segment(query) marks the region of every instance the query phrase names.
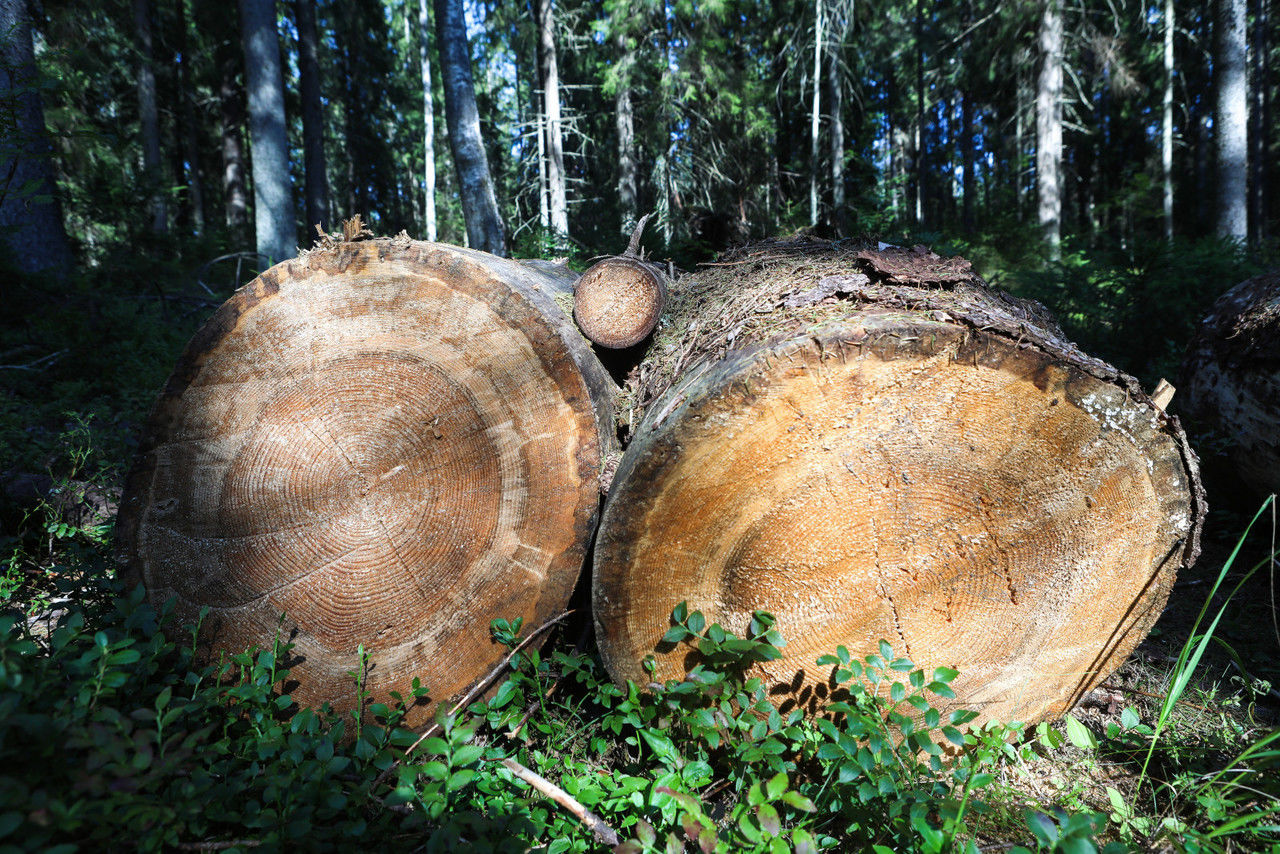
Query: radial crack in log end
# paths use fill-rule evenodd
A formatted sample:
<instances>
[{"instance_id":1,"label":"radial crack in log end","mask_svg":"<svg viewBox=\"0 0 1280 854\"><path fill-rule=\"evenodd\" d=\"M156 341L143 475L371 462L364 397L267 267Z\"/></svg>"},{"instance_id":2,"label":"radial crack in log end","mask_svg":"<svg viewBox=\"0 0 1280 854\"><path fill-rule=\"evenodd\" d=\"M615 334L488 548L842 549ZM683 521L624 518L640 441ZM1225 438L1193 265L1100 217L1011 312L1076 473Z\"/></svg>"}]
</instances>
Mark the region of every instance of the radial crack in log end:
<instances>
[{"instance_id":1,"label":"radial crack in log end","mask_svg":"<svg viewBox=\"0 0 1280 854\"><path fill-rule=\"evenodd\" d=\"M351 673L367 669L364 686L381 703L419 677L437 703L461 692L503 656L487 635L490 620L522 618L532 626L563 610L581 568L598 509L600 467L613 447L611 381L571 322L554 304L555 274L480 253L402 239L343 242L273 268L233 296L188 346L148 421L119 516L122 557L153 598L175 593L179 618L195 618L203 605L211 609L206 647L234 651L271 645L279 629L294 644L291 695L301 703L350 710L357 700ZM409 726L430 720L431 703L409 710Z\"/></svg>"},{"instance_id":2,"label":"radial crack in log end","mask_svg":"<svg viewBox=\"0 0 1280 854\"><path fill-rule=\"evenodd\" d=\"M697 656L657 646L679 601L741 635L757 608L774 614L787 643L782 660L758 665L780 699L817 709L831 698L830 668L815 668L816 658L843 645L864 656L884 639L923 668L956 667L956 707L975 708L987 719L1034 721L1059 714L1123 661L1161 612L1178 568L1192 560L1204 506L1196 465L1179 427L1114 368L1080 353L1035 306L1026 306L970 280L945 291L883 285L831 290L818 304L785 301L834 277L856 275L862 262L829 246L806 247L788 259L774 243L765 261L710 268L682 281L654 345L638 373L653 391L631 389L644 413L618 469L597 537L593 598L602 656L614 679L643 682L681 677ZM725 325L739 330L733 345L725 346ZM641 662L652 653L658 670L648 675Z\"/></svg>"}]
</instances>

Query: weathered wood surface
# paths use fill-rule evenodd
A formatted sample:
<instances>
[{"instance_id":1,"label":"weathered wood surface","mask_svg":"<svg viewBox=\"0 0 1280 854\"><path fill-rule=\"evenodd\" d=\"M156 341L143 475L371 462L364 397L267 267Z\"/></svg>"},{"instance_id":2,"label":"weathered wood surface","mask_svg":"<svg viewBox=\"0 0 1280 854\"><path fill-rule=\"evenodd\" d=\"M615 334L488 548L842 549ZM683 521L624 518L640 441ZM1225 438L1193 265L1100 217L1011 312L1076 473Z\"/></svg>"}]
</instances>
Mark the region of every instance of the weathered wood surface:
<instances>
[{"instance_id":1,"label":"weathered wood surface","mask_svg":"<svg viewBox=\"0 0 1280 854\"><path fill-rule=\"evenodd\" d=\"M668 288L667 276L659 266L645 261L639 247L644 228L651 215L646 214L637 223L626 251L622 255L603 258L587 269L574 286L574 319L585 336L596 344L609 349L623 349L637 345L650 335L665 307Z\"/></svg>"},{"instance_id":2,"label":"weathered wood surface","mask_svg":"<svg viewBox=\"0 0 1280 854\"><path fill-rule=\"evenodd\" d=\"M1280 491L1280 268L1243 282L1224 294L1205 318L1184 362L1184 397L1180 404L1191 421L1211 429L1226 440L1228 455L1243 481L1262 496Z\"/></svg>"},{"instance_id":3,"label":"weathered wood surface","mask_svg":"<svg viewBox=\"0 0 1280 854\"><path fill-rule=\"evenodd\" d=\"M361 644L369 655L365 687L381 702L419 676L437 703L460 694L503 657L488 635L491 619L523 617L531 627L562 611L579 574L597 515L602 459L613 441L611 381L552 297L571 289L572 275L547 265L524 265L482 253L403 239L337 243L269 269L226 302L188 345L149 419L120 513L121 552L155 604L176 596L180 617L193 618L206 605L205 637L212 649L268 648L277 633L294 643L291 694L301 703L353 708ZM432 703L413 709L408 724L428 722Z\"/></svg>"},{"instance_id":4,"label":"weathered wood surface","mask_svg":"<svg viewBox=\"0 0 1280 854\"><path fill-rule=\"evenodd\" d=\"M964 263L918 250L851 251L817 242L747 249L678 283L650 353L620 403L621 421L638 425L619 467L597 536L592 603L602 656L613 678L650 682L641 661L655 653L658 679L678 678L693 661L686 650L659 647L673 608L683 600L732 631L743 633L754 608L774 613L787 643L782 660L760 666L782 700L819 708L828 696L829 670L813 662L842 644L863 655L885 640L921 665L957 667L957 705L978 710L984 719L1033 721L1062 713L1122 662L1160 614L1179 567L1195 561L1204 506L1195 459L1175 418L1168 417L1126 376L1069 344L1041 307L989 291Z\"/></svg>"}]
</instances>

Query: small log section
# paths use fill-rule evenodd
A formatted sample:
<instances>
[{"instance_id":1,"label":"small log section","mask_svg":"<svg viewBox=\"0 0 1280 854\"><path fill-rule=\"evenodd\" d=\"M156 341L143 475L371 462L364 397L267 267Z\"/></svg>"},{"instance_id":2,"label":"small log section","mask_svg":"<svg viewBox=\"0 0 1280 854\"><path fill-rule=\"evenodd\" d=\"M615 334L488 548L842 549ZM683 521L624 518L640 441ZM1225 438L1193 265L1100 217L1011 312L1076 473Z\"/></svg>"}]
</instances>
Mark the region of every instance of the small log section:
<instances>
[{"instance_id":1,"label":"small log section","mask_svg":"<svg viewBox=\"0 0 1280 854\"><path fill-rule=\"evenodd\" d=\"M1184 362L1185 408L1188 419L1211 429L1227 439L1227 454L1244 482L1261 495L1280 492L1280 268L1241 283L1220 297L1202 324Z\"/></svg>"},{"instance_id":2,"label":"small log section","mask_svg":"<svg viewBox=\"0 0 1280 854\"><path fill-rule=\"evenodd\" d=\"M663 311L667 297L667 278L659 267L644 260L639 251L639 242L649 214L639 220L624 255L605 257L588 269L577 282L574 289L574 318L583 334L593 342L608 349L623 349L640 343L651 333Z\"/></svg>"},{"instance_id":3,"label":"small log section","mask_svg":"<svg viewBox=\"0 0 1280 854\"><path fill-rule=\"evenodd\" d=\"M640 683L682 677L697 654L659 645L680 600L741 635L754 609L772 612L787 643L782 659L760 667L780 703L818 710L831 699L831 669L815 667L815 659L842 644L859 656L875 651L881 638L925 668L947 665L960 670L953 707L972 708L985 719L1031 722L1063 713L1122 662L1163 610L1178 567L1194 562L1204 505L1196 461L1176 420L1157 408L1134 381L1069 344L1043 308L988 289L962 259L942 259L922 248L858 251L812 240L749 248L678 282L652 349L619 404L623 425L642 416L620 464L596 540L593 604L601 652L612 678ZM658 667L651 677L641 664L652 653Z\"/></svg>"},{"instance_id":4,"label":"small log section","mask_svg":"<svg viewBox=\"0 0 1280 854\"><path fill-rule=\"evenodd\" d=\"M563 611L579 574L598 513L601 462L613 439L612 383L571 321L553 302L573 285L568 270L401 238L334 242L267 270L228 300L190 342L149 418L120 512L121 555L154 604L176 596L180 618L193 619L203 605L212 609L203 636L211 650L269 649L276 634L294 643L290 692L299 703L352 710L357 698L352 672L363 671L372 700L387 702L393 689L406 697L414 676L431 691L431 701L411 709L408 725L429 723L434 705L461 694L504 657L488 631L491 619L521 617L533 627ZM362 644L370 659L364 668L356 651Z\"/></svg>"}]
</instances>

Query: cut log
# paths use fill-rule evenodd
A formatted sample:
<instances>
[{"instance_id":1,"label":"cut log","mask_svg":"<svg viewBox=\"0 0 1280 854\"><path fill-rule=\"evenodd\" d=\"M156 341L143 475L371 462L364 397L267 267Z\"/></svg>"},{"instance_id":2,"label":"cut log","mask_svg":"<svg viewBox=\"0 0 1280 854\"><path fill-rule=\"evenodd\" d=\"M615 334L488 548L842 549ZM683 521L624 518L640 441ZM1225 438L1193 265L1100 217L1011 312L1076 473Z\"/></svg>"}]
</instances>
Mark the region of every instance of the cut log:
<instances>
[{"instance_id":1,"label":"cut log","mask_svg":"<svg viewBox=\"0 0 1280 854\"><path fill-rule=\"evenodd\" d=\"M574 289L574 318L584 335L598 345L611 349L624 349L638 344L651 333L663 311L667 296L667 278L658 266L645 261L639 253L639 240L649 216L645 215L636 226L627 250L623 255L604 258L588 269L577 282Z\"/></svg>"},{"instance_id":2,"label":"cut log","mask_svg":"<svg viewBox=\"0 0 1280 854\"><path fill-rule=\"evenodd\" d=\"M328 244L268 270L228 300L190 342L149 418L118 522L123 556L154 604L176 596L178 615L193 619L204 605L212 609L203 626L210 649L269 648L275 636L294 642L291 694L301 703L350 710L357 700L352 673L362 672L372 700L387 702L392 690L407 696L412 678L419 676L436 703L459 695L504 656L488 633L491 619L521 617L530 628L563 611L582 567L598 511L602 462L613 440L611 382L553 296L571 289L572 276L471 251L401 238ZM433 703L413 708L408 725L429 722Z\"/></svg>"},{"instance_id":3,"label":"cut log","mask_svg":"<svg viewBox=\"0 0 1280 854\"><path fill-rule=\"evenodd\" d=\"M1280 268L1241 283L1222 296L1204 320L1184 362L1185 408L1188 419L1217 433L1226 440L1226 453L1243 481L1261 495L1280 492Z\"/></svg>"},{"instance_id":4,"label":"cut log","mask_svg":"<svg viewBox=\"0 0 1280 854\"><path fill-rule=\"evenodd\" d=\"M923 667L959 669L954 706L975 709L985 719L1031 722L1062 713L1121 663L1161 613L1178 568L1195 560L1204 505L1196 461L1175 418L1165 416L1131 379L1069 344L1042 307L987 289L961 259L942 259L922 249L851 252L828 243L771 244L745 251L678 282L649 355L625 393L621 419L643 414L617 472L595 545L593 604L601 654L613 678L641 682L682 677L697 655L659 642L679 601L741 636L755 608L774 613L787 644L782 659L759 666L779 701L818 710L830 697L830 668L815 667L815 659L843 644L859 656L876 651L881 638ZM653 676L641 663L655 655Z\"/></svg>"}]
</instances>

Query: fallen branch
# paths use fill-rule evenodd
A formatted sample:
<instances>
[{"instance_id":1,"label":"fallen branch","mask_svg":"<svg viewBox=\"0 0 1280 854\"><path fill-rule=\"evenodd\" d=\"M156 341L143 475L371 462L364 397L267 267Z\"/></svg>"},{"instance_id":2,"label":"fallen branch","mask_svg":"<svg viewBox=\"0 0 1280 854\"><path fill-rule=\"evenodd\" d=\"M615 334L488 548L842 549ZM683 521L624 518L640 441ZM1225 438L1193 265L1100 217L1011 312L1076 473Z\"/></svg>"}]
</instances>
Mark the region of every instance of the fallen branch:
<instances>
[{"instance_id":1,"label":"fallen branch","mask_svg":"<svg viewBox=\"0 0 1280 854\"><path fill-rule=\"evenodd\" d=\"M500 762L517 777L528 784L540 793L560 805L571 813L592 832L600 843L612 847L619 845L618 835L601 818L588 810L585 806L559 787L512 759L504 758Z\"/></svg>"},{"instance_id":2,"label":"fallen branch","mask_svg":"<svg viewBox=\"0 0 1280 854\"><path fill-rule=\"evenodd\" d=\"M1113 685L1109 683L1101 683L1097 687L1108 690L1123 692L1154 699L1163 700L1167 699L1167 694L1149 692L1127 686ZM1177 700L1174 704L1184 706L1204 712L1210 712L1211 710L1205 707L1183 700Z\"/></svg>"}]
</instances>

